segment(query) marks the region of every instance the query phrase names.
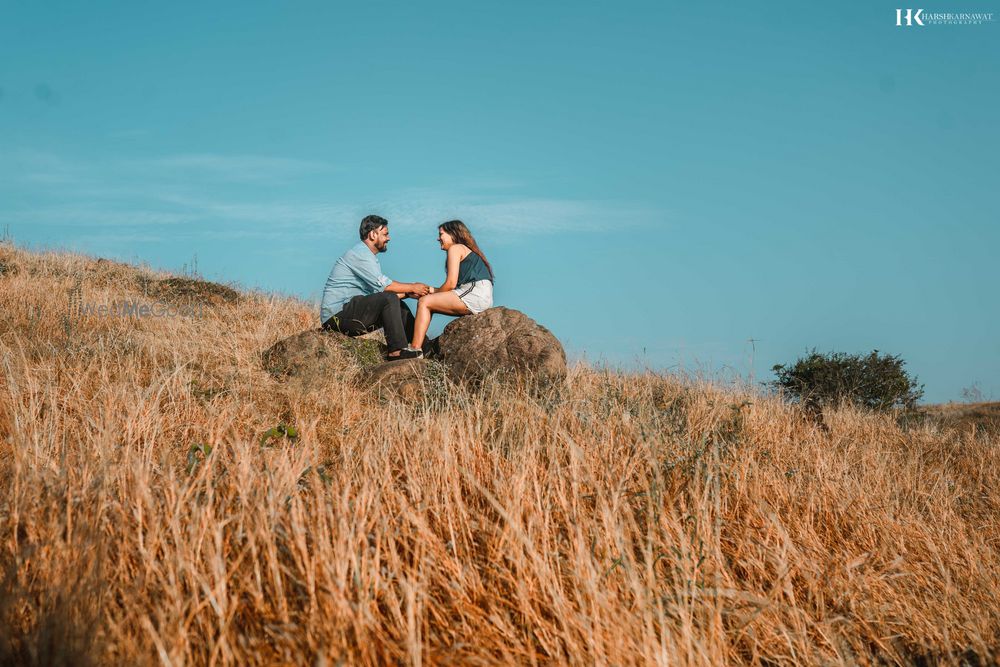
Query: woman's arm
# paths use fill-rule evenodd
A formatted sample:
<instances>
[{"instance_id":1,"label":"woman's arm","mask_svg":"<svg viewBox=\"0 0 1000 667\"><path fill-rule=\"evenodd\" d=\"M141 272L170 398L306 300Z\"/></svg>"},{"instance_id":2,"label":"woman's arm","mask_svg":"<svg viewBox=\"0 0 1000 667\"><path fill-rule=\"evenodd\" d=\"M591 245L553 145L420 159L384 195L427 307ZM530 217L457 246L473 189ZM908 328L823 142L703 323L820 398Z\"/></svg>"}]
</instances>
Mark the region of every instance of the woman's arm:
<instances>
[{"instance_id":1,"label":"woman's arm","mask_svg":"<svg viewBox=\"0 0 1000 667\"><path fill-rule=\"evenodd\" d=\"M464 245L455 243L448 250L446 264L446 278L444 283L432 292L437 292L446 291L454 289L457 285L459 269L459 264L470 251Z\"/></svg>"}]
</instances>

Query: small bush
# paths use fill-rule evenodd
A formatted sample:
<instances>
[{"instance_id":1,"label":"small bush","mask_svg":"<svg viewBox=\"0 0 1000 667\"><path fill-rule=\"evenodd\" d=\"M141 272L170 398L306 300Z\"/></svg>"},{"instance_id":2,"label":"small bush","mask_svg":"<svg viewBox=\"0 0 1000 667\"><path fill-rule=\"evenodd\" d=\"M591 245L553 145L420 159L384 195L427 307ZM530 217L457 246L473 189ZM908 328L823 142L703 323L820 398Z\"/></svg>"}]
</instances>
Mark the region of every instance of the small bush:
<instances>
[{"instance_id":1,"label":"small bush","mask_svg":"<svg viewBox=\"0 0 1000 667\"><path fill-rule=\"evenodd\" d=\"M867 355L850 355L843 353L818 354L814 349L809 355L796 361L791 367L776 364L772 369L778 378L768 384L774 387L783 389L804 403L821 406L849 402L862 407L883 411L895 408L912 409L923 394L923 385L917 385L916 378L910 376L903 368L905 362L899 356L880 355L876 349Z\"/></svg>"}]
</instances>

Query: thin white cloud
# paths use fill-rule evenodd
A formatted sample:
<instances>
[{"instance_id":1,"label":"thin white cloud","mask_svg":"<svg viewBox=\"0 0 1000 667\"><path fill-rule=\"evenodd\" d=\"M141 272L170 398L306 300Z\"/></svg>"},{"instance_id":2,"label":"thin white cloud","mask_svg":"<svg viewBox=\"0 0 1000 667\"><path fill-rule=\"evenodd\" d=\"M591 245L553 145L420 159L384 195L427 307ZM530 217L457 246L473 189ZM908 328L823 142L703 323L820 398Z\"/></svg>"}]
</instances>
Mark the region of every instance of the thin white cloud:
<instances>
[{"instance_id":1,"label":"thin white cloud","mask_svg":"<svg viewBox=\"0 0 1000 667\"><path fill-rule=\"evenodd\" d=\"M0 176L31 196L32 206L13 208L0 199L0 224L76 225L97 228L105 226L145 228L173 228L170 235L223 238L277 238L289 235L312 238L335 236L370 212L385 216L394 227L431 228L448 219L461 218L478 233L499 242L526 236L570 232L598 232L663 222L663 212L630 202L517 196L518 184L496 177L473 179L449 189L409 188L391 190L378 197L359 198L356 202L263 199L256 183L276 183L295 176L333 168L326 163L290 158L247 155L179 154L140 160L116 158L85 162L36 151L22 151L0 161Z\"/></svg>"},{"instance_id":2,"label":"thin white cloud","mask_svg":"<svg viewBox=\"0 0 1000 667\"><path fill-rule=\"evenodd\" d=\"M183 154L145 160L130 161L132 165L140 169L147 169L151 171L164 170L196 172L206 173L225 180L265 181L275 179L279 180L302 173L328 170L332 166L324 162L289 158L252 155L223 155L207 153L203 154Z\"/></svg>"},{"instance_id":3,"label":"thin white cloud","mask_svg":"<svg viewBox=\"0 0 1000 667\"><path fill-rule=\"evenodd\" d=\"M566 232L600 232L621 228L625 225L637 227L664 220L661 211L632 203L598 200L547 198L528 198L494 193L482 195L424 190L409 190L400 193L373 206L394 224L409 227L436 225L449 219L461 219L473 228L502 241L505 236L520 236Z\"/></svg>"},{"instance_id":4,"label":"thin white cloud","mask_svg":"<svg viewBox=\"0 0 1000 667\"><path fill-rule=\"evenodd\" d=\"M111 181L122 179L132 182L138 180L175 180L188 174L194 179L212 179L237 182L281 182L289 178L309 173L318 173L335 169L332 164L321 161L282 157L254 155L227 155L208 153L168 155L150 158L114 158L91 161L74 160L42 151L23 150L12 152L8 157L9 165L31 182L88 185L102 180ZM0 171L6 165L0 163Z\"/></svg>"},{"instance_id":5,"label":"thin white cloud","mask_svg":"<svg viewBox=\"0 0 1000 667\"><path fill-rule=\"evenodd\" d=\"M119 227L124 226L167 226L192 222L196 219L188 214L144 208L108 208L85 203L69 203L16 211L0 211L0 224L62 225L86 227L109 226Z\"/></svg>"}]
</instances>

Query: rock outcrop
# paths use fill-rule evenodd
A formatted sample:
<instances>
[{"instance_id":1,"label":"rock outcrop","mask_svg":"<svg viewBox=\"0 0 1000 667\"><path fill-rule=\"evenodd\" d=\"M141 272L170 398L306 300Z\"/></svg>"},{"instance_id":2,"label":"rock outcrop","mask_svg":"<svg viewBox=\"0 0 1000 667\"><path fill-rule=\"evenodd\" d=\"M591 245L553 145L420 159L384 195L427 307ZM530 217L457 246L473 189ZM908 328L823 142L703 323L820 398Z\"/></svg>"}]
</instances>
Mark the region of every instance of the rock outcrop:
<instances>
[{"instance_id":1,"label":"rock outcrop","mask_svg":"<svg viewBox=\"0 0 1000 667\"><path fill-rule=\"evenodd\" d=\"M332 372L343 367L344 361L343 343L348 338L342 334L325 331L321 329L313 329L292 336L277 342L262 354L263 368L276 377L297 377L305 374L322 373L326 371Z\"/></svg>"},{"instance_id":2,"label":"rock outcrop","mask_svg":"<svg viewBox=\"0 0 1000 667\"><path fill-rule=\"evenodd\" d=\"M566 357L562 345L552 333L522 312L498 306L478 314L458 318L447 325L442 334L424 346L427 358L384 362L385 345L374 338L354 338L335 332L318 329L302 332L278 342L262 354L263 367L277 378L295 378L309 382L327 382L352 375L358 387L373 389L379 396L418 402L429 396L447 393L448 382L460 383L475 389L491 375L503 380L529 380L532 387L541 388L564 384L567 373Z\"/></svg>"},{"instance_id":3,"label":"rock outcrop","mask_svg":"<svg viewBox=\"0 0 1000 667\"><path fill-rule=\"evenodd\" d=\"M410 402L420 402L427 394L429 378L434 362L424 359L409 359L398 361L388 361L369 368L362 372L358 378L358 386L370 388L382 398L395 398Z\"/></svg>"},{"instance_id":4,"label":"rock outcrop","mask_svg":"<svg viewBox=\"0 0 1000 667\"><path fill-rule=\"evenodd\" d=\"M171 277L164 279L148 281L146 287L149 294L157 298L176 303L200 303L214 305L232 304L238 302L241 297L240 293L228 286L198 279L183 277Z\"/></svg>"},{"instance_id":5,"label":"rock outcrop","mask_svg":"<svg viewBox=\"0 0 1000 667\"><path fill-rule=\"evenodd\" d=\"M502 307L495 307L478 314L461 317L449 323L430 347L434 347L434 355L446 364L450 378L455 381L475 385L493 373L521 378L531 377L540 384L550 385L564 383L567 373L566 356L561 343L551 332L520 311Z\"/></svg>"},{"instance_id":6,"label":"rock outcrop","mask_svg":"<svg viewBox=\"0 0 1000 667\"><path fill-rule=\"evenodd\" d=\"M349 368L365 369L381 363L385 352L384 345L370 338L352 338L340 333L317 328L303 332L277 342L262 354L262 362L265 369L274 376L280 378L294 377L332 378L343 376Z\"/></svg>"}]
</instances>

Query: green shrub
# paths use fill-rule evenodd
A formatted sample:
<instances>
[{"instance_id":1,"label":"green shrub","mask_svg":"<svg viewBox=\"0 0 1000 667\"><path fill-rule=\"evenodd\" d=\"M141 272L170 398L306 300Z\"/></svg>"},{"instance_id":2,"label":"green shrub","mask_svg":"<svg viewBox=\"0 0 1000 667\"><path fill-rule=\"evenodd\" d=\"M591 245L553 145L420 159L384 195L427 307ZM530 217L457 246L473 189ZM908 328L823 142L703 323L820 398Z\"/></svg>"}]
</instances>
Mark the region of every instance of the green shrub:
<instances>
[{"instance_id":1,"label":"green shrub","mask_svg":"<svg viewBox=\"0 0 1000 667\"><path fill-rule=\"evenodd\" d=\"M784 390L807 405L836 405L844 401L875 410L889 410L895 408L912 409L923 394L923 385L917 385L915 376L911 378L903 368L905 362L898 356L880 355L876 349L869 354L850 355L843 353L818 354L815 349L807 356L799 359L790 367L775 365L772 369L778 378L769 385Z\"/></svg>"}]
</instances>

